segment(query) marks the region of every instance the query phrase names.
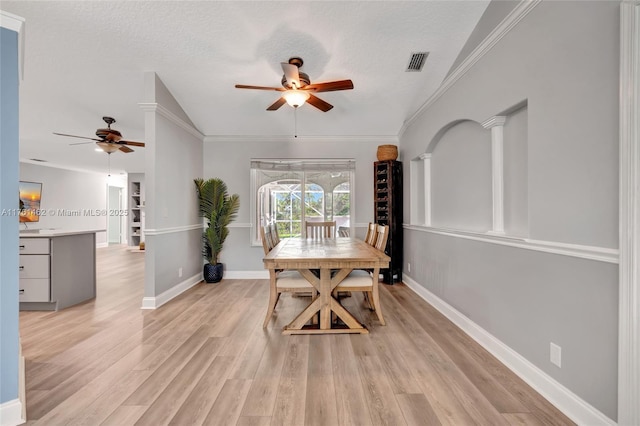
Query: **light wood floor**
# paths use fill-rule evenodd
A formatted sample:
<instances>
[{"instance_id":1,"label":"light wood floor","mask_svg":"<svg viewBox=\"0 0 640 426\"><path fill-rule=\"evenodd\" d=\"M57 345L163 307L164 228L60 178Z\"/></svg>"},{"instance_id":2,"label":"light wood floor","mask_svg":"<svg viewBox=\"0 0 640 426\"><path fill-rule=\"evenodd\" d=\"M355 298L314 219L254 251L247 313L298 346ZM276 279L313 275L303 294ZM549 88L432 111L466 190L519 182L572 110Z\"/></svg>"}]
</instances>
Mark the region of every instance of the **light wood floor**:
<instances>
[{"instance_id":1,"label":"light wood floor","mask_svg":"<svg viewBox=\"0 0 640 426\"><path fill-rule=\"evenodd\" d=\"M98 297L93 301L58 312L20 312L22 347L26 358L27 412L29 425L271 425L495 425L565 425L573 423L451 323L402 284L381 287L381 298L388 326L379 326L374 314L361 307L363 300L359 293L345 300L345 306L372 330L366 335L282 336L281 330L308 302L308 298L283 296L268 330L261 328L268 301L268 280L225 280L217 284L200 284L155 311L140 310L144 273L143 254L129 252L117 246L98 250Z\"/></svg>"}]
</instances>

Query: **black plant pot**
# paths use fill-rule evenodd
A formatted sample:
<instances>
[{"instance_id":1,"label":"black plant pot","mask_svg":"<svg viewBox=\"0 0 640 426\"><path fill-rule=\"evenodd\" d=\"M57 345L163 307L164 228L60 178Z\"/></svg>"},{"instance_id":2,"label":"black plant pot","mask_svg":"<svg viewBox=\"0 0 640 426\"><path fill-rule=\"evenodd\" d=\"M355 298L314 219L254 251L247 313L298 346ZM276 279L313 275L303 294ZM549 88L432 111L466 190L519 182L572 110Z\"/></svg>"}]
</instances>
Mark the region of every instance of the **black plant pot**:
<instances>
[{"instance_id":1,"label":"black plant pot","mask_svg":"<svg viewBox=\"0 0 640 426\"><path fill-rule=\"evenodd\" d=\"M203 272L204 280L208 283L216 283L221 281L223 277L223 265L224 264L220 263L215 264L205 263Z\"/></svg>"}]
</instances>

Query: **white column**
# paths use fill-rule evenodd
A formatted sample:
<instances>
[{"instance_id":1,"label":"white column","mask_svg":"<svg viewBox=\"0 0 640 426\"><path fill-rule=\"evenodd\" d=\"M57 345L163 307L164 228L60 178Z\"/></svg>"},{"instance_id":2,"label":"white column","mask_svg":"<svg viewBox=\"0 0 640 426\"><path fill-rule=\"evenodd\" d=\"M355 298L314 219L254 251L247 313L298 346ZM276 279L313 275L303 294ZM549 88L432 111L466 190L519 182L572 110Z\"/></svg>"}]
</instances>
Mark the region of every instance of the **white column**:
<instances>
[{"instance_id":1,"label":"white column","mask_svg":"<svg viewBox=\"0 0 640 426\"><path fill-rule=\"evenodd\" d=\"M420 154L420 159L423 159L424 181L424 226L431 226L431 153Z\"/></svg>"},{"instance_id":2,"label":"white column","mask_svg":"<svg viewBox=\"0 0 640 426\"><path fill-rule=\"evenodd\" d=\"M506 116L494 116L482 123L483 127L487 129L491 129L491 139L492 143L491 147L492 157L492 185L493 207L493 225L490 233L501 235L505 234L504 227L504 164L503 127L506 120Z\"/></svg>"},{"instance_id":3,"label":"white column","mask_svg":"<svg viewBox=\"0 0 640 426\"><path fill-rule=\"evenodd\" d=\"M640 0L628 0L621 3L620 83L620 160L619 253L619 317L618 362L618 425L640 425L640 419L640 332L640 195L638 191L640 183Z\"/></svg>"}]
</instances>

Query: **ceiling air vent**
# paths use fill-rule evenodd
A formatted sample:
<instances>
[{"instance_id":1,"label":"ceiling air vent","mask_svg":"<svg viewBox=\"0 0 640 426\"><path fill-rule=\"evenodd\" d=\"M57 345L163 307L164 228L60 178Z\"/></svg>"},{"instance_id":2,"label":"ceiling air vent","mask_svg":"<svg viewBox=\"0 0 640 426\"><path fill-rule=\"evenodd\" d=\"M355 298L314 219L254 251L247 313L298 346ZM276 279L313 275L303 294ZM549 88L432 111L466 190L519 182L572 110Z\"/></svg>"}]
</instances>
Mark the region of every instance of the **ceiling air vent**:
<instances>
[{"instance_id":1,"label":"ceiling air vent","mask_svg":"<svg viewBox=\"0 0 640 426\"><path fill-rule=\"evenodd\" d=\"M406 72L419 72L422 70L425 61L428 55L428 52L415 52L417 53L412 53L407 67Z\"/></svg>"}]
</instances>

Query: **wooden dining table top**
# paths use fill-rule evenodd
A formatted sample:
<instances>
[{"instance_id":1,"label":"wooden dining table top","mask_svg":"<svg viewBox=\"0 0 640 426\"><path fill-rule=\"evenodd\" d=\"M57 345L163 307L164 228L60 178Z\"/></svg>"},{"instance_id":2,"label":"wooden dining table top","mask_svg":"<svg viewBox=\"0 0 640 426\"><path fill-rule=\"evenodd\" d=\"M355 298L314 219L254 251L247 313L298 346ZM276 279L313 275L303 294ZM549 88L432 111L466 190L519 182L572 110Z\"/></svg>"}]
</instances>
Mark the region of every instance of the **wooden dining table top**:
<instances>
[{"instance_id":1,"label":"wooden dining table top","mask_svg":"<svg viewBox=\"0 0 640 426\"><path fill-rule=\"evenodd\" d=\"M294 269L327 268L341 269L348 268L372 268L377 266L381 268L389 267L390 257L361 240L350 237L339 237L337 238L315 239L293 238L282 239L263 259L264 264L266 269Z\"/></svg>"}]
</instances>

